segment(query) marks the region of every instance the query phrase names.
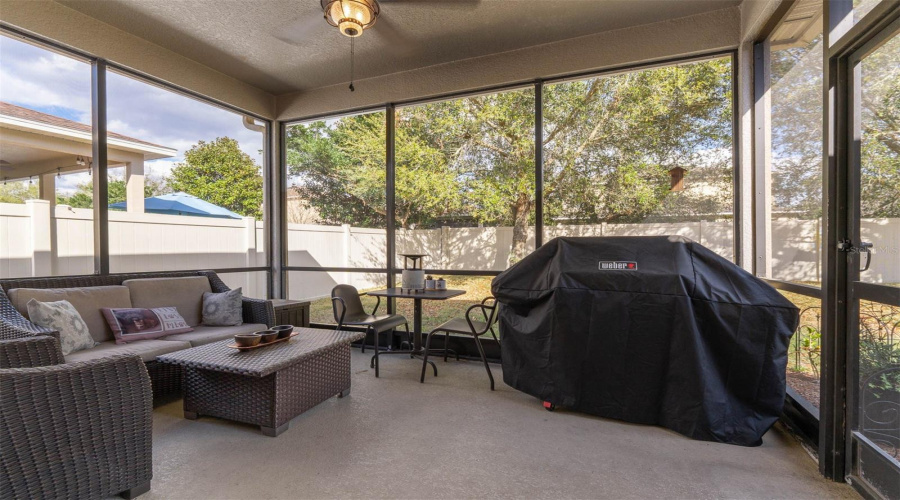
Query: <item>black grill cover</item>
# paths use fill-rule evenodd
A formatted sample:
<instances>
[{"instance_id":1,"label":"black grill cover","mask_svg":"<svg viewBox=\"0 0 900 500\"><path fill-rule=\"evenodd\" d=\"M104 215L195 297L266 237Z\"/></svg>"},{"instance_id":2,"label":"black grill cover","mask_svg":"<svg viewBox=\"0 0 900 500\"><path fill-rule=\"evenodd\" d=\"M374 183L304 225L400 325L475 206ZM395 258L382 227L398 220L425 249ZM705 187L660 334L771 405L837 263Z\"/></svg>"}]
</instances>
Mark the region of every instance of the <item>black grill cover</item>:
<instances>
[{"instance_id":1,"label":"black grill cover","mask_svg":"<svg viewBox=\"0 0 900 500\"><path fill-rule=\"evenodd\" d=\"M503 381L512 387L562 407L636 423L661 425L694 439L755 446L782 412L785 395L785 373L789 341L798 323L798 309L772 287L699 244L679 236L555 238L494 279L491 290L500 303Z\"/></svg>"}]
</instances>

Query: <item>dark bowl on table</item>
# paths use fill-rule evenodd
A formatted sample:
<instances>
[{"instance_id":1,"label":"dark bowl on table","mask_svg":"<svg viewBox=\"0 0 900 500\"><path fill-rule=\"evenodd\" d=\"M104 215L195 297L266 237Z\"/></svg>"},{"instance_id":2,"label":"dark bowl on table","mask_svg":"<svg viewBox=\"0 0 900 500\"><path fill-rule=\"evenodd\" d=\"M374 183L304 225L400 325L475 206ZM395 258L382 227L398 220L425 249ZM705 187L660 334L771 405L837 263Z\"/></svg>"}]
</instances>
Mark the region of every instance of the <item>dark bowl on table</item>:
<instances>
[{"instance_id":1,"label":"dark bowl on table","mask_svg":"<svg viewBox=\"0 0 900 500\"><path fill-rule=\"evenodd\" d=\"M260 343L261 337L255 334L238 334L233 337L237 346L244 347L252 347L257 345Z\"/></svg>"},{"instance_id":2,"label":"dark bowl on table","mask_svg":"<svg viewBox=\"0 0 900 500\"><path fill-rule=\"evenodd\" d=\"M289 337L293 331L294 327L293 325L279 325L271 327L271 330L274 330L278 332L277 339L281 339Z\"/></svg>"},{"instance_id":3,"label":"dark bowl on table","mask_svg":"<svg viewBox=\"0 0 900 500\"><path fill-rule=\"evenodd\" d=\"M260 343L264 344L269 343L275 340L278 336L278 332L274 330L267 330L263 331L255 332L255 333L260 339Z\"/></svg>"}]
</instances>

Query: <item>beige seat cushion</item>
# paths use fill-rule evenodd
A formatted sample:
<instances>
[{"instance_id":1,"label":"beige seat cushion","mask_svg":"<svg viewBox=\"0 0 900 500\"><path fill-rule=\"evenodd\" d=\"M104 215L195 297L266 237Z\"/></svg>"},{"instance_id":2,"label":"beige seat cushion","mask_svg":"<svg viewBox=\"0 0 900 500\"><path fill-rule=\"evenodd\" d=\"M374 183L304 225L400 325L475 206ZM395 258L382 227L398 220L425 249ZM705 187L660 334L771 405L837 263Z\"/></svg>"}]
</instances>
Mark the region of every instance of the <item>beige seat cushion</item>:
<instances>
[{"instance_id":1,"label":"beige seat cushion","mask_svg":"<svg viewBox=\"0 0 900 500\"><path fill-rule=\"evenodd\" d=\"M23 288L10 290L8 295L14 307L24 316L28 319L27 302L33 298L41 302L51 302L66 300L73 305L87 325L91 336L98 342L113 340L113 334L100 310L104 307L115 308L132 308L131 296L128 288L124 286L98 286L94 287L62 288L56 289L37 289Z\"/></svg>"},{"instance_id":2,"label":"beige seat cushion","mask_svg":"<svg viewBox=\"0 0 900 500\"><path fill-rule=\"evenodd\" d=\"M67 363L71 362L84 361L104 358L112 355L121 354L138 354L144 362L153 361L157 356L189 348L192 346L187 342L177 342L154 339L152 340L143 340L127 344L117 344L113 341L103 342L90 349L75 352L64 357Z\"/></svg>"},{"instance_id":3,"label":"beige seat cushion","mask_svg":"<svg viewBox=\"0 0 900 500\"><path fill-rule=\"evenodd\" d=\"M200 326L202 319L202 297L204 292L211 292L209 281L205 276L192 276L190 277L136 279L123 281L123 284L130 290L132 306L138 308L176 307L179 313L190 327Z\"/></svg>"},{"instance_id":4,"label":"beige seat cushion","mask_svg":"<svg viewBox=\"0 0 900 500\"><path fill-rule=\"evenodd\" d=\"M199 326L195 327L193 332L170 335L160 340L185 341L189 342L194 347L226 339L231 339L234 335L244 333L250 333L267 329L266 325L262 324L252 324L249 323L236 326Z\"/></svg>"}]
</instances>

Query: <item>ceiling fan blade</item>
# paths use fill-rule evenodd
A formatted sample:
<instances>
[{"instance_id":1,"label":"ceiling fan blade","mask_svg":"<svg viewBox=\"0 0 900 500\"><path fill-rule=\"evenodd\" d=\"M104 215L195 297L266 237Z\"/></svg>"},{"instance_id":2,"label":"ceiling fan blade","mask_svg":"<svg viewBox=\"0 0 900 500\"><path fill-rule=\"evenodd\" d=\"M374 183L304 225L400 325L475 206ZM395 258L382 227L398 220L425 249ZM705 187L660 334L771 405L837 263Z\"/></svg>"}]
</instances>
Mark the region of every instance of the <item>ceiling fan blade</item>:
<instances>
[{"instance_id":1,"label":"ceiling fan blade","mask_svg":"<svg viewBox=\"0 0 900 500\"><path fill-rule=\"evenodd\" d=\"M311 15L298 18L280 28L276 29L274 35L277 39L292 45L302 45L309 42L317 34L323 32L327 24L322 15Z\"/></svg>"}]
</instances>

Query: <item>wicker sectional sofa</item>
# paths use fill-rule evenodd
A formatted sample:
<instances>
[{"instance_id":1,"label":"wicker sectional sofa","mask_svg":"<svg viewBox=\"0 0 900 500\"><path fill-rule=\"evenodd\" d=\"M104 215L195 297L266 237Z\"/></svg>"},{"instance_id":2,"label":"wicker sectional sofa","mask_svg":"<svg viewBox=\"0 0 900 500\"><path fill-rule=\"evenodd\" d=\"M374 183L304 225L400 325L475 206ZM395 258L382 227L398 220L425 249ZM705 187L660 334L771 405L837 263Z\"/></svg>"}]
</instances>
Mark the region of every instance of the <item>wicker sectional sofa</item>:
<instances>
[{"instance_id":1,"label":"wicker sectional sofa","mask_svg":"<svg viewBox=\"0 0 900 500\"><path fill-rule=\"evenodd\" d=\"M180 367L157 362L155 356L220 340L240 332L253 331L275 323L274 309L269 301L243 298L243 325L232 327L199 326L203 291L223 292L229 289L212 271L11 279L0 280L0 422L0 498L101 498L119 494L129 499L148 491L152 474L152 410L153 398L181 391L182 373ZM158 307L175 306L190 325L195 327L193 332L117 345L98 311L100 307ZM85 320L98 346L63 357L56 332L33 324L23 315L24 305L31 297L40 300L69 300Z\"/></svg>"},{"instance_id":2,"label":"wicker sectional sofa","mask_svg":"<svg viewBox=\"0 0 900 500\"><path fill-rule=\"evenodd\" d=\"M0 354L0 443L0 499L65 498L105 498L118 494L126 498L133 498L149 490L152 472L152 394L148 372L137 355L117 355L89 361L65 363L57 340L50 336L37 336L6 343Z\"/></svg>"},{"instance_id":3,"label":"wicker sectional sofa","mask_svg":"<svg viewBox=\"0 0 900 500\"><path fill-rule=\"evenodd\" d=\"M38 335L59 335L28 321L24 306L31 297L40 300L69 300L82 315L98 345L91 349L75 352L65 358L66 363L105 358L120 354L138 354L144 362L151 377L154 397L179 392L181 385L181 371L155 361L155 356L228 338L238 333L255 331L274 324L275 316L271 303L263 299L243 298L243 325L232 327L213 327L200 325L200 311L203 291L224 292L230 290L216 273L211 271L178 272L8 279L0 280L0 352L8 341ZM114 342L112 333L99 311L99 307L157 307L175 306L194 331L153 340L147 340L121 345Z\"/></svg>"}]
</instances>

